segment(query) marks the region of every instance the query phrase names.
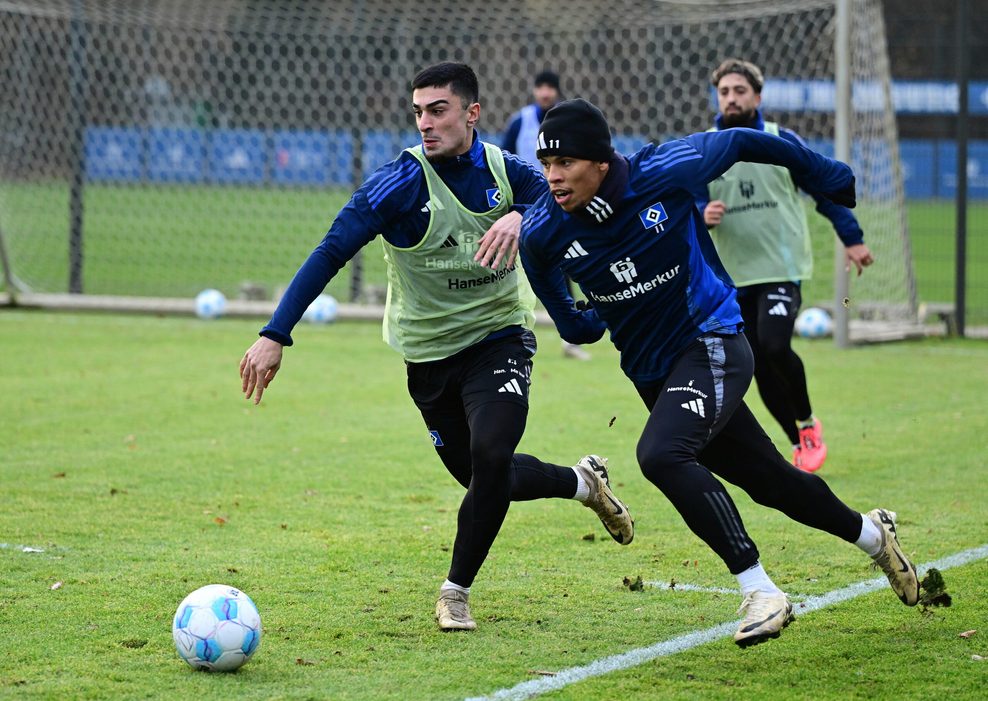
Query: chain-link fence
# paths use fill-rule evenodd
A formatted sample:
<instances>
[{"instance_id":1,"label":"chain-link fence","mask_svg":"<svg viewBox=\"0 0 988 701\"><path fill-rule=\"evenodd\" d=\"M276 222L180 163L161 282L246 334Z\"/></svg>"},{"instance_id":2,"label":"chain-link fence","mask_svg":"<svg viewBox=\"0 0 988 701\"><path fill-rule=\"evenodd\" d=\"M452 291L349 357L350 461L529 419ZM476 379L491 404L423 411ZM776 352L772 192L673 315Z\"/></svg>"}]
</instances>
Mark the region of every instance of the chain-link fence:
<instances>
[{"instance_id":1,"label":"chain-link fence","mask_svg":"<svg viewBox=\"0 0 988 701\"><path fill-rule=\"evenodd\" d=\"M615 146L623 151L710 127L715 111L709 73L726 56L740 56L759 64L768 78L763 95L766 116L794 129L819 150L834 154L836 3L832 0L733 0L680 2L576 1L565 6L541 0L509 0L495 5L438 0L426 6L373 0L326 3L216 0L207 4L185 0L38 0L0 2L0 177L0 235L9 265L8 287L28 291L189 298L204 287L217 287L229 296L273 297L285 285L361 178L416 141L408 84L417 69L440 60L461 60L473 65L481 80L481 135L494 142L511 114L528 102L532 75L548 67L561 74L564 95L585 97L601 106L615 131ZM851 311L856 317L914 319L917 302L909 254L881 4L876 0L849 0L854 19L848 50L854 91L849 123L861 204L857 212L879 264L853 284ZM380 250L374 245L329 288L338 298L372 302L384 281ZM809 304L833 299L833 252L836 239L828 223L812 215L818 272L803 294Z\"/></svg>"}]
</instances>

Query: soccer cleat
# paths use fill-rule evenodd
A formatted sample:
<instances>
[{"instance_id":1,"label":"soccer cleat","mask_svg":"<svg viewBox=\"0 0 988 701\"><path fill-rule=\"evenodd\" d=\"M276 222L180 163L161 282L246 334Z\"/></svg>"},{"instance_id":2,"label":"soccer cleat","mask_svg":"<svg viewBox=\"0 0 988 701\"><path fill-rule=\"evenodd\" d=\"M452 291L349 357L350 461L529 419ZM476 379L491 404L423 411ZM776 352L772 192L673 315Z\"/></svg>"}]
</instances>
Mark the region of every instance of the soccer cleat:
<instances>
[{"instance_id":1,"label":"soccer cleat","mask_svg":"<svg viewBox=\"0 0 988 701\"><path fill-rule=\"evenodd\" d=\"M782 629L789 625L794 619L793 608L786 594L782 592L771 592L755 591L745 596L738 610L744 617L734 635L734 640L737 645L743 648L779 637Z\"/></svg>"},{"instance_id":2,"label":"soccer cleat","mask_svg":"<svg viewBox=\"0 0 988 701\"><path fill-rule=\"evenodd\" d=\"M468 594L453 589L445 589L440 591L440 596L436 605L436 619L440 629L445 631L456 630L475 630L477 626L470 613L468 602Z\"/></svg>"},{"instance_id":3,"label":"soccer cleat","mask_svg":"<svg viewBox=\"0 0 988 701\"><path fill-rule=\"evenodd\" d=\"M814 472L822 467L827 455L827 447L822 436L822 423L815 418L813 425L799 430L800 447L794 453L794 465L805 472Z\"/></svg>"},{"instance_id":4,"label":"soccer cleat","mask_svg":"<svg viewBox=\"0 0 988 701\"><path fill-rule=\"evenodd\" d=\"M896 513L883 509L875 509L864 515L870 519L882 533L882 543L880 552L872 558L876 566L885 573L893 590L906 606L915 606L919 600L919 578L915 567L904 554L897 539L896 522Z\"/></svg>"},{"instance_id":5,"label":"soccer cleat","mask_svg":"<svg viewBox=\"0 0 988 701\"><path fill-rule=\"evenodd\" d=\"M634 523L626 505L616 498L609 485L609 479L606 467L607 459L596 455L587 455L580 460L574 468L583 478L589 487L590 493L584 504L598 515L605 528L614 540L623 545L629 544L634 536Z\"/></svg>"}]
</instances>

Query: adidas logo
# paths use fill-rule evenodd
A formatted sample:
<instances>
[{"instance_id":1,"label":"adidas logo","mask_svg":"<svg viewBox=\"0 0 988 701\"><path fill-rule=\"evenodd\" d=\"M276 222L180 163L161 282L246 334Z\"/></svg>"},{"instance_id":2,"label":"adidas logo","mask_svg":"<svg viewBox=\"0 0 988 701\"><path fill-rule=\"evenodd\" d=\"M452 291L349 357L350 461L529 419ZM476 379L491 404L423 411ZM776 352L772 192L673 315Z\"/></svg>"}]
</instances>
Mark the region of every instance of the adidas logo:
<instances>
[{"instance_id":1,"label":"adidas logo","mask_svg":"<svg viewBox=\"0 0 988 701\"><path fill-rule=\"evenodd\" d=\"M511 380L504 384L498 391L500 393L512 393L520 395L523 395L523 392L516 378Z\"/></svg>"},{"instance_id":2,"label":"adidas logo","mask_svg":"<svg viewBox=\"0 0 988 701\"><path fill-rule=\"evenodd\" d=\"M445 206L440 202L434 202L430 200L419 210L424 213L428 213L432 211L437 211L444 210Z\"/></svg>"},{"instance_id":3,"label":"adidas logo","mask_svg":"<svg viewBox=\"0 0 988 701\"><path fill-rule=\"evenodd\" d=\"M592 200L586 207L586 211L595 218L597 222L602 222L610 216L613 212L613 210L609 204L609 203L599 197L595 196Z\"/></svg>"},{"instance_id":4,"label":"adidas logo","mask_svg":"<svg viewBox=\"0 0 988 701\"><path fill-rule=\"evenodd\" d=\"M445 241L441 244L440 248L450 248L458 246L458 242L450 234Z\"/></svg>"},{"instance_id":5,"label":"adidas logo","mask_svg":"<svg viewBox=\"0 0 988 701\"><path fill-rule=\"evenodd\" d=\"M573 259L589 255L587 251L582 246L578 241L574 241L565 254L563 259Z\"/></svg>"},{"instance_id":6,"label":"adidas logo","mask_svg":"<svg viewBox=\"0 0 988 701\"><path fill-rule=\"evenodd\" d=\"M703 418L705 414L704 406L701 399L694 399L681 404L682 408L689 410Z\"/></svg>"},{"instance_id":7,"label":"adidas logo","mask_svg":"<svg viewBox=\"0 0 988 701\"><path fill-rule=\"evenodd\" d=\"M788 309L783 302L777 302L768 312L769 315L788 316Z\"/></svg>"}]
</instances>

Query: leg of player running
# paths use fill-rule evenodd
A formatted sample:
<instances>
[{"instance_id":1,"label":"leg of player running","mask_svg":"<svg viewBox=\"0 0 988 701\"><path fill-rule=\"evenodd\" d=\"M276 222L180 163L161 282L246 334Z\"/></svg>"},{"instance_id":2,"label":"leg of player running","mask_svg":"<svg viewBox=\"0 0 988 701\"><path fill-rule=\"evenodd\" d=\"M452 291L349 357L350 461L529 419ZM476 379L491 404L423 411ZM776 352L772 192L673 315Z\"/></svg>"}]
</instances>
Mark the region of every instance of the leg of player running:
<instances>
[{"instance_id":1,"label":"leg of player running","mask_svg":"<svg viewBox=\"0 0 988 701\"><path fill-rule=\"evenodd\" d=\"M708 544L737 578L744 598L740 611L744 616L734 637L739 646L749 646L777 636L792 619L792 605L761 566L757 548L748 535L735 505L724 487L698 457L728 422L739 405L752 377L752 358L750 348L743 335L702 337L680 356L667 381L660 387L637 387L651 413L638 446L638 457L644 475L659 487L683 517L690 529Z\"/></svg>"}]
</instances>

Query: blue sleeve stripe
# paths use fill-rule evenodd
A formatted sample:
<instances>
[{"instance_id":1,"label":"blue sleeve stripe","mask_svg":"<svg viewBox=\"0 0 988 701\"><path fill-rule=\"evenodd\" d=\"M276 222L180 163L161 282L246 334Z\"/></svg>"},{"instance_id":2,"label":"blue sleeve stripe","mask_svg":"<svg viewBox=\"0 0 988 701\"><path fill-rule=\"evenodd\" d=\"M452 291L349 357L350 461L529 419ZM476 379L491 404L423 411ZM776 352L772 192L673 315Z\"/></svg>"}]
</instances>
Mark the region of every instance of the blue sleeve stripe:
<instances>
[{"instance_id":1,"label":"blue sleeve stripe","mask_svg":"<svg viewBox=\"0 0 988 701\"><path fill-rule=\"evenodd\" d=\"M368 193L368 200L372 202L375 206L384 197L393 190L393 186L400 180L406 179L410 170L413 169L417 161L406 161L398 166L395 172L387 176L376 186ZM388 192L381 193L385 188Z\"/></svg>"},{"instance_id":2,"label":"blue sleeve stripe","mask_svg":"<svg viewBox=\"0 0 988 701\"><path fill-rule=\"evenodd\" d=\"M550 215L548 211L544 206L540 208L531 210L522 227L526 231L539 226L546 222L549 218Z\"/></svg>"},{"instance_id":3,"label":"blue sleeve stripe","mask_svg":"<svg viewBox=\"0 0 988 701\"><path fill-rule=\"evenodd\" d=\"M392 181L392 183L385 191L381 192L379 187L377 191L379 194L369 199L370 206L376 209L379 204L390 194L399 187L417 176L418 174L416 170L412 170L396 181Z\"/></svg>"},{"instance_id":4,"label":"blue sleeve stripe","mask_svg":"<svg viewBox=\"0 0 988 701\"><path fill-rule=\"evenodd\" d=\"M398 164L397 168L390 173L383 176L381 182L374 186L368 194L368 197L376 196L377 192L382 188L385 187L403 174L409 164L408 161Z\"/></svg>"},{"instance_id":5,"label":"blue sleeve stripe","mask_svg":"<svg viewBox=\"0 0 988 701\"><path fill-rule=\"evenodd\" d=\"M694 152L693 154L684 155L680 157L670 161L664 164L665 166L670 167L686 161L698 159L702 157L700 154Z\"/></svg>"},{"instance_id":6,"label":"blue sleeve stripe","mask_svg":"<svg viewBox=\"0 0 988 701\"><path fill-rule=\"evenodd\" d=\"M642 170L648 170L667 165L670 161L679 157L685 153L696 154L692 157L699 157L699 154L690 145L683 143L671 145L668 149L658 153L642 165Z\"/></svg>"}]
</instances>

